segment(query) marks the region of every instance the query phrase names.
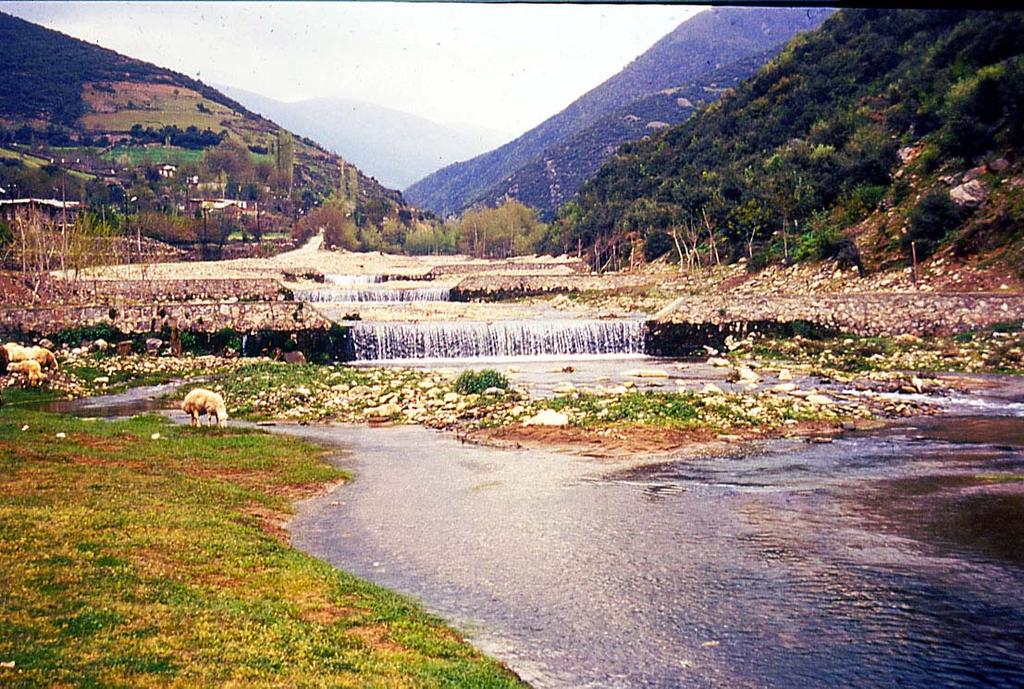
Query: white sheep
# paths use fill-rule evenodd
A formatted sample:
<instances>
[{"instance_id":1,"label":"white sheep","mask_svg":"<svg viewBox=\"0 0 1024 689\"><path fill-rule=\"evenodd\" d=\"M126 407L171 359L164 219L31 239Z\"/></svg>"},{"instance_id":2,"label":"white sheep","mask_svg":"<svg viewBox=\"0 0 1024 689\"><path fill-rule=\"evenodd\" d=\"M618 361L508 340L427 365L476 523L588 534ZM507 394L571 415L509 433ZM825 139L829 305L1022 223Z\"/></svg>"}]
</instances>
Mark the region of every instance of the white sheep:
<instances>
[{"instance_id":1,"label":"white sheep","mask_svg":"<svg viewBox=\"0 0 1024 689\"><path fill-rule=\"evenodd\" d=\"M190 426L200 426L200 416L204 414L208 415L210 426L216 421L217 425L226 428L228 416L225 403L221 395L215 392L202 388L195 388L187 394L182 404L182 410L191 416Z\"/></svg>"}]
</instances>

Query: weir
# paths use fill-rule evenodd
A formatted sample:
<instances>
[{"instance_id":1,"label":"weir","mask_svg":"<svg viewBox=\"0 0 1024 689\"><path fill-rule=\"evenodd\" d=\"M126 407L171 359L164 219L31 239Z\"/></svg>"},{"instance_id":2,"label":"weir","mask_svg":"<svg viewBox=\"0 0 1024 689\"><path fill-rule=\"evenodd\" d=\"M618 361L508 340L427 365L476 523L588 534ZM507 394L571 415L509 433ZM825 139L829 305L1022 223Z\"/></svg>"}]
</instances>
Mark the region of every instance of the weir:
<instances>
[{"instance_id":1,"label":"weir","mask_svg":"<svg viewBox=\"0 0 1024 689\"><path fill-rule=\"evenodd\" d=\"M387 275L371 274L324 274L324 281L330 284L342 286L348 286L374 284L385 282L389 279Z\"/></svg>"},{"instance_id":2,"label":"weir","mask_svg":"<svg viewBox=\"0 0 1024 689\"><path fill-rule=\"evenodd\" d=\"M646 323L639 320L511 320L490 322L389 323L373 322L352 323L351 334L355 360L374 360L585 355L644 355Z\"/></svg>"},{"instance_id":3,"label":"weir","mask_svg":"<svg viewBox=\"0 0 1024 689\"><path fill-rule=\"evenodd\" d=\"M430 287L428 288L391 289L354 288L350 289L318 289L294 290L294 295L297 300L305 302L322 303L373 303L408 302L449 301L451 289L444 287Z\"/></svg>"}]
</instances>

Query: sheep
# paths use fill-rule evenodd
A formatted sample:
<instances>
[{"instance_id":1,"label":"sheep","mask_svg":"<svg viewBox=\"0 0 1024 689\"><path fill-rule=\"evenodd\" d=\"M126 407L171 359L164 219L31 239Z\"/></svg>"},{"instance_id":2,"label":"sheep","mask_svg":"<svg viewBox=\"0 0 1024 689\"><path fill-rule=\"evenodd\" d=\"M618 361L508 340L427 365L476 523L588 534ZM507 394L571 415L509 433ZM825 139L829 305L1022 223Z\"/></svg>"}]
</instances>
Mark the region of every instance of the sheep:
<instances>
[{"instance_id":1,"label":"sheep","mask_svg":"<svg viewBox=\"0 0 1024 689\"><path fill-rule=\"evenodd\" d=\"M52 369L56 372L59 368L56 358L52 351L42 346L36 346L28 348L31 358L38 362L43 369Z\"/></svg>"},{"instance_id":2,"label":"sheep","mask_svg":"<svg viewBox=\"0 0 1024 689\"><path fill-rule=\"evenodd\" d=\"M16 362L29 360L33 360L39 363L42 368L49 369L58 370L59 366L53 352L43 346L24 347L14 342L9 342L4 346L10 362Z\"/></svg>"},{"instance_id":3,"label":"sheep","mask_svg":"<svg viewBox=\"0 0 1024 689\"><path fill-rule=\"evenodd\" d=\"M41 367L37 361L29 359L9 363L7 368L9 372L16 372L25 373L29 386L35 386L47 379L47 375L41 372Z\"/></svg>"},{"instance_id":4,"label":"sheep","mask_svg":"<svg viewBox=\"0 0 1024 689\"><path fill-rule=\"evenodd\" d=\"M204 414L208 414L210 426L216 418L217 426L226 427L228 416L224 400L220 394L203 388L195 388L187 394L182 404L182 410L191 416L190 426L201 426L199 417Z\"/></svg>"}]
</instances>

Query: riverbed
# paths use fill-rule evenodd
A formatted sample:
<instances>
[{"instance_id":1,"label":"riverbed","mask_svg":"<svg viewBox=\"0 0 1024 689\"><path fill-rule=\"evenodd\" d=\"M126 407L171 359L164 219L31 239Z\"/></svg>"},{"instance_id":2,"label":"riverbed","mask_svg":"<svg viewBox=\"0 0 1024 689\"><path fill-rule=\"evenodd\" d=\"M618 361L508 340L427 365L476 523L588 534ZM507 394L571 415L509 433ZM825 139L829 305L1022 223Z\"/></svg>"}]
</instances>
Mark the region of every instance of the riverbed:
<instances>
[{"instance_id":1,"label":"riverbed","mask_svg":"<svg viewBox=\"0 0 1024 689\"><path fill-rule=\"evenodd\" d=\"M850 432L826 444L781 440L742 446L727 453L662 455L600 460L535 450L480 447L416 426L280 425L269 427L336 448L335 460L355 473L355 481L304 504L290 527L295 546L367 579L412 596L464 631L476 646L500 659L536 687L1024 687L1024 398L1019 380L988 376L971 382L985 393L955 394L942 400L946 413L871 432ZM102 417L156 409L160 387L110 398L80 401L65 409ZM550 362L518 371L540 389L554 376ZM613 361L571 369L576 383L605 376Z\"/></svg>"},{"instance_id":2,"label":"riverbed","mask_svg":"<svg viewBox=\"0 0 1024 689\"><path fill-rule=\"evenodd\" d=\"M738 457L656 458L614 462L472 446L423 428L295 427L287 431L340 448L339 461L357 474L354 483L306 504L290 528L296 546L349 571L418 598L430 609L465 630L479 647L504 661L536 687L834 687L1021 686L1024 681L1024 478L1024 418L943 416L872 434L851 434L825 446L786 440L762 445Z\"/></svg>"}]
</instances>

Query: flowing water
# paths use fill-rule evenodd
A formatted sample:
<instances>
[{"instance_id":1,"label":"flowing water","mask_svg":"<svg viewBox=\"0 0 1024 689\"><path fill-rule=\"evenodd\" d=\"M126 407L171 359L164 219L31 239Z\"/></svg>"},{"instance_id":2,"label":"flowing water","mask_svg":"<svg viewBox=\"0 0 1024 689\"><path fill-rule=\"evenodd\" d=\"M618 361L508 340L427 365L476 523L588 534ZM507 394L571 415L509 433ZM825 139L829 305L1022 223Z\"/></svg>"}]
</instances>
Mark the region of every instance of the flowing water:
<instances>
[{"instance_id":1,"label":"flowing water","mask_svg":"<svg viewBox=\"0 0 1024 689\"><path fill-rule=\"evenodd\" d=\"M501 450L470 445L420 427L279 426L274 429L338 448L337 462L353 470L357 480L304 504L291 526L295 546L367 579L414 596L468 633L477 646L502 660L536 687L1023 687L1024 681L1024 399L1019 380L984 394L947 397L947 414L872 433L853 433L826 445L779 440L729 456L636 457L630 460L595 460L531 450ZM143 395L112 398L117 414L148 408ZM109 417L103 400L91 400L79 413Z\"/></svg>"},{"instance_id":2,"label":"flowing water","mask_svg":"<svg viewBox=\"0 0 1024 689\"><path fill-rule=\"evenodd\" d=\"M358 289L354 288L342 289L306 289L295 290L294 294L297 300L305 302L320 303L379 303L402 302L434 302L450 300L450 287L426 287L422 288L388 289L374 288Z\"/></svg>"},{"instance_id":3,"label":"flowing water","mask_svg":"<svg viewBox=\"0 0 1024 689\"><path fill-rule=\"evenodd\" d=\"M324 274L324 282L335 285L346 286L375 284L388 281L388 276L384 275L366 274Z\"/></svg>"},{"instance_id":4,"label":"flowing water","mask_svg":"<svg viewBox=\"0 0 1024 689\"><path fill-rule=\"evenodd\" d=\"M494 321L396 323L380 322L357 322L351 327L356 360L385 360L584 355L643 355L646 324L639 320L500 320Z\"/></svg>"},{"instance_id":5,"label":"flowing water","mask_svg":"<svg viewBox=\"0 0 1024 689\"><path fill-rule=\"evenodd\" d=\"M378 583L411 594L468 632L480 648L499 657L537 687L1021 687L1024 675L1024 417L941 417L879 433L850 436L824 446L782 440L738 457L681 458L666 462L608 463L522 450L498 450L471 446L420 428L305 427L288 431L344 448L341 463L357 474L354 483L307 504L291 527L296 546Z\"/></svg>"}]
</instances>

